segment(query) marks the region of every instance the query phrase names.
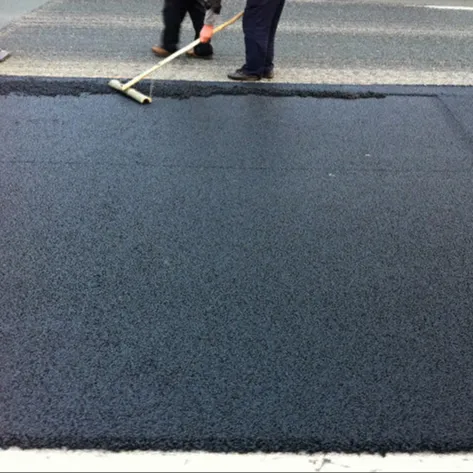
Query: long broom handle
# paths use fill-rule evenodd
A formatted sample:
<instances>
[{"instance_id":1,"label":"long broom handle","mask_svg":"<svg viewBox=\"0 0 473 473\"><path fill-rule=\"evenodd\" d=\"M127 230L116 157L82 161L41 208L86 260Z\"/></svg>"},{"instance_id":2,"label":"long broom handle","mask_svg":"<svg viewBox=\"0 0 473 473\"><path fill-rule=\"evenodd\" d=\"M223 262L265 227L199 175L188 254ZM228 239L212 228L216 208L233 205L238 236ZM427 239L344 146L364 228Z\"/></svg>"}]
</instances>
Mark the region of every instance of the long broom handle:
<instances>
[{"instance_id":1,"label":"long broom handle","mask_svg":"<svg viewBox=\"0 0 473 473\"><path fill-rule=\"evenodd\" d=\"M200 39L196 39L196 40L167 57L151 68L145 71L139 75L129 81L123 85L122 90L127 90L147 76L159 68L170 62L177 57L192 49L201 43ZM226 22L221 24L214 29L213 33L215 34L239 20L243 15L244 12L242 11Z\"/></svg>"}]
</instances>

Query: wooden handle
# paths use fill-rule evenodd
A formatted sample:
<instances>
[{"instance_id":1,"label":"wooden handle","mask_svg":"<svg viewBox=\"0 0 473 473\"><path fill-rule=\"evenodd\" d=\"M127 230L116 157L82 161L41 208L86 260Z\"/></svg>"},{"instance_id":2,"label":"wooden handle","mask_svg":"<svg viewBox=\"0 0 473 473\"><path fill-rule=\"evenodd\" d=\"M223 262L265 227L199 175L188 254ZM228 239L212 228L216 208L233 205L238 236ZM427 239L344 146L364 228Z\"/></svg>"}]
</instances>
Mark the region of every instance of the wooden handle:
<instances>
[{"instance_id":1,"label":"wooden handle","mask_svg":"<svg viewBox=\"0 0 473 473\"><path fill-rule=\"evenodd\" d=\"M122 90L124 91L128 89L159 68L172 61L172 60L197 46L201 42L200 39L196 39L196 40L167 57L154 66L132 79L128 82L123 85ZM244 12L242 11L227 21L214 28L214 34L219 32L237 21L243 16Z\"/></svg>"},{"instance_id":2,"label":"wooden handle","mask_svg":"<svg viewBox=\"0 0 473 473\"><path fill-rule=\"evenodd\" d=\"M228 26L229 26L237 21L243 16L244 12L245 11L242 11L224 23L214 28L214 34L222 30Z\"/></svg>"}]
</instances>

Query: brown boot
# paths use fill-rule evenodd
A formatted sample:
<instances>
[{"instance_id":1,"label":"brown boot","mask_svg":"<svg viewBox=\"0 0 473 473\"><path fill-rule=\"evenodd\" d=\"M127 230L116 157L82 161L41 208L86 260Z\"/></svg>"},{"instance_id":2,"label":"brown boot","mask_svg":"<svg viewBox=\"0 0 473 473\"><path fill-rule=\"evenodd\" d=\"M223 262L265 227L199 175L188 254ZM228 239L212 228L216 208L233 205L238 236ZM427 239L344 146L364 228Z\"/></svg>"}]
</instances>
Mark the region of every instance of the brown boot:
<instances>
[{"instance_id":1,"label":"brown boot","mask_svg":"<svg viewBox=\"0 0 473 473\"><path fill-rule=\"evenodd\" d=\"M165 49L159 46L154 46L150 49L152 49L152 51L156 56L165 58L171 55L171 53Z\"/></svg>"}]
</instances>

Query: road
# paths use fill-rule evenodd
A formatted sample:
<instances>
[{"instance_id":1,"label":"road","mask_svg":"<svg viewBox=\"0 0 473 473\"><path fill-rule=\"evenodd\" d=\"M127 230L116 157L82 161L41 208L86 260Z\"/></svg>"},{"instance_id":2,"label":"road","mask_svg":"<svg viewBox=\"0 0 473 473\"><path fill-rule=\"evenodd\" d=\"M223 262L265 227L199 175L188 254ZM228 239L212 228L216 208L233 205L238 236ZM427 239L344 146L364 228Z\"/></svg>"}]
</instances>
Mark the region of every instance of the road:
<instances>
[{"instance_id":1,"label":"road","mask_svg":"<svg viewBox=\"0 0 473 473\"><path fill-rule=\"evenodd\" d=\"M182 59L155 88L166 89L150 106L141 106L105 87L105 72L112 64L125 77L154 61L146 54L156 21L144 13L152 2L102 2L53 1L13 19L0 32L1 41L15 54L1 65L0 104L0 446L125 450L144 449L177 450L309 452L471 452L473 448L472 388L472 227L473 89L441 81L445 75L469 77L471 67L462 61L472 13L378 3L289 3L282 30L278 81L237 87L222 79L222 66L231 66L238 51L238 27L222 38L219 56L208 65ZM326 72L334 80L317 80L325 56L321 51L302 56L314 37L312 25L339 31L314 34L318 43L339 44L346 61L327 54ZM365 74L341 86L342 71L357 66ZM409 87L410 75L430 77L433 85ZM377 87L365 84L363 78L383 77L396 73ZM293 82L296 71L314 78L305 85ZM412 62L400 60L402 46L413 53ZM294 62L288 48L297 44L301 61ZM172 82L188 70L191 82ZM299 22L301 33L288 32L291 22ZM428 33L437 18L450 19ZM301 11L310 11L315 23L308 23ZM367 33L384 24L384 33Z\"/></svg>"},{"instance_id":2,"label":"road","mask_svg":"<svg viewBox=\"0 0 473 473\"><path fill-rule=\"evenodd\" d=\"M2 309L0 445L99 448L198 448L227 451L280 450L380 451L433 449L447 451L471 448L472 333L471 309L472 215L472 97L393 97L353 100L257 97L216 97L182 100L162 99L145 108L117 95L78 97L27 97L1 96L0 199L2 203L0 305Z\"/></svg>"},{"instance_id":3,"label":"road","mask_svg":"<svg viewBox=\"0 0 473 473\"><path fill-rule=\"evenodd\" d=\"M473 83L473 10L441 10L425 8L425 4L439 4L439 1L368 2L316 1L288 1L279 30L277 48L277 82L331 84L446 84L469 85ZM3 48L14 52L14 56L1 66L0 75L79 77L133 77L157 62L149 48L158 41L161 24L160 3L153 0L132 0L127 2L54 0L29 13L0 30L0 42ZM204 66L189 59L178 60L155 73L155 78L169 80L226 81L226 72L242 65L243 42L240 25L235 25L215 38L216 58ZM243 8L243 0L225 4L225 19ZM188 21L181 38L185 44L193 39ZM473 2L450 2L441 4L473 6Z\"/></svg>"}]
</instances>

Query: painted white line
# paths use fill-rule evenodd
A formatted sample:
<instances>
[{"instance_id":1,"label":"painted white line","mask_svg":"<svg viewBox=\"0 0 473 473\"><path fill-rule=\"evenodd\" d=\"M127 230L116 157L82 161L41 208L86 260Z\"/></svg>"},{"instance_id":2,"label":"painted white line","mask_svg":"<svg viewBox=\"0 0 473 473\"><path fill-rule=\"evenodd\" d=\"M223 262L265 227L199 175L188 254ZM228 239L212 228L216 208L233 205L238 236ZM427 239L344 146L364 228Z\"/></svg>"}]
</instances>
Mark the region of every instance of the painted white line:
<instances>
[{"instance_id":1,"label":"painted white line","mask_svg":"<svg viewBox=\"0 0 473 473\"><path fill-rule=\"evenodd\" d=\"M358 455L327 453L329 454L218 454L195 452L186 453L144 452L134 452L112 453L88 451L26 450L11 449L0 452L0 472L168 472L240 472L244 471L261 472L343 472L347 471L356 472L378 471L383 472L443 472L447 471L458 472L473 472L473 454L389 454L384 457L377 455L364 454Z\"/></svg>"},{"instance_id":2,"label":"painted white line","mask_svg":"<svg viewBox=\"0 0 473 473\"><path fill-rule=\"evenodd\" d=\"M445 10L458 10L469 11L473 11L473 7L465 6L457 6L439 5L424 5L424 8L434 9Z\"/></svg>"}]
</instances>

